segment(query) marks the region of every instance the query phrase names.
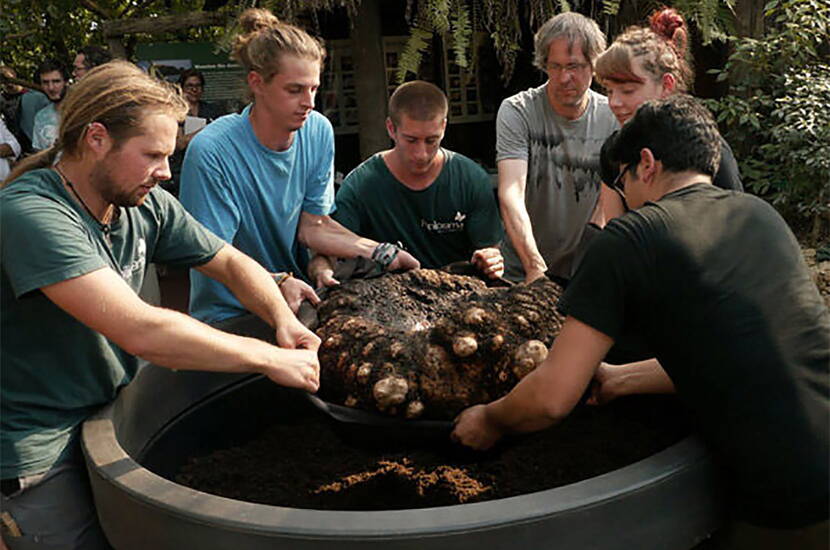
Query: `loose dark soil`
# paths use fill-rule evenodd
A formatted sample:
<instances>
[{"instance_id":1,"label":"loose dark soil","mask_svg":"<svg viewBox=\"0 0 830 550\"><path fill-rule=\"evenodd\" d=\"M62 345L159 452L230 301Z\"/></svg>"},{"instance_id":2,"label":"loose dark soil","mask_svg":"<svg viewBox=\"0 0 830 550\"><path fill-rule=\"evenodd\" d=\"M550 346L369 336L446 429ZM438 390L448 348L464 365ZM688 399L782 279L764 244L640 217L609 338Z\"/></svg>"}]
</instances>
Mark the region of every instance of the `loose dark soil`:
<instances>
[{"instance_id":1,"label":"loose dark soil","mask_svg":"<svg viewBox=\"0 0 830 550\"><path fill-rule=\"evenodd\" d=\"M331 510L385 510L421 508L483 501L519 495L570 484L626 466L668 447L689 433L684 413L672 396L636 396L622 399L603 407L580 406L560 425L538 433L506 440L489 453L475 453L444 442L427 446L412 444L390 449L387 441L379 441L375 447L343 438L328 419L315 415L298 416L289 422L274 425L246 444L192 459L181 469L176 478L178 483L206 492L238 500L296 508Z\"/></svg>"}]
</instances>

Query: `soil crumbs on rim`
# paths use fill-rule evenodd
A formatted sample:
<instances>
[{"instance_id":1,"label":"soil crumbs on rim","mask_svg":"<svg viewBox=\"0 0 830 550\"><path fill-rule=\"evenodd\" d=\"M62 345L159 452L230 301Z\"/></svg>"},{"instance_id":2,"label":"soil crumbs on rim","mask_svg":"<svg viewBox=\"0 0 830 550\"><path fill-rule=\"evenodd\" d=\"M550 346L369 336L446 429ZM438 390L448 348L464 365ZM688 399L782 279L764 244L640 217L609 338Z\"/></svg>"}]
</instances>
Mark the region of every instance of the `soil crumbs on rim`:
<instances>
[{"instance_id":1,"label":"soil crumbs on rim","mask_svg":"<svg viewBox=\"0 0 830 550\"><path fill-rule=\"evenodd\" d=\"M326 510L384 510L411 509L471 503L520 495L570 484L624 467L666 448L685 437L690 431L685 413L673 396L639 396L620 399L602 407L580 406L560 424L542 432L510 438L484 454L459 448L448 442L429 445L407 445L385 440L369 445L344 437L329 420L315 414L299 415L270 427L246 444L190 459L180 470L174 481L201 491L248 502L296 508Z\"/></svg>"}]
</instances>

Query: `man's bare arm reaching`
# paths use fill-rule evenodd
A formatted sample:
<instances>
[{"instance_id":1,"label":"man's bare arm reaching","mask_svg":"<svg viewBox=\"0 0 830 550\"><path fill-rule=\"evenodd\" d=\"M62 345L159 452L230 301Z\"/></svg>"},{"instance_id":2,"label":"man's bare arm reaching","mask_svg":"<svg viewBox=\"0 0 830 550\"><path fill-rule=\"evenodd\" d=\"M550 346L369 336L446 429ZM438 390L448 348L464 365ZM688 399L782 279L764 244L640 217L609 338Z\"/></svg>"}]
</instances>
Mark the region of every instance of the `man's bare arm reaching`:
<instances>
[{"instance_id":1,"label":"man's bare arm reaching","mask_svg":"<svg viewBox=\"0 0 830 550\"><path fill-rule=\"evenodd\" d=\"M527 161L522 159L506 159L498 162L498 191L501 214L507 235L520 258L525 272L525 282L530 282L543 276L547 270L547 266L537 247L534 237L530 219L525 204L525 195L527 172Z\"/></svg>"},{"instance_id":2,"label":"man's bare arm reaching","mask_svg":"<svg viewBox=\"0 0 830 550\"><path fill-rule=\"evenodd\" d=\"M149 305L140 299L118 274L107 267L42 288L43 293L58 306L83 324L102 334L124 350L161 366L178 369L232 372L260 372L279 384L314 392L319 387L319 365L316 354L320 340L294 318L270 276L263 268L231 247L226 245L202 270L229 281L232 275L240 278L230 285L242 303L271 323L276 323L277 338L281 345L297 349L282 349L261 340L233 335L212 328L186 315L170 310Z\"/></svg>"},{"instance_id":3,"label":"man's bare arm reaching","mask_svg":"<svg viewBox=\"0 0 830 550\"><path fill-rule=\"evenodd\" d=\"M331 262L327 259L319 256L350 258L360 256L371 257L379 243L371 239L361 237L353 233L329 216L319 216L304 212L301 215L298 237L299 242L315 251L318 256L313 260L309 270L312 279L320 286L329 286L336 283L331 273ZM389 266L388 270L413 269L420 267L420 263L408 252L401 250Z\"/></svg>"}]
</instances>

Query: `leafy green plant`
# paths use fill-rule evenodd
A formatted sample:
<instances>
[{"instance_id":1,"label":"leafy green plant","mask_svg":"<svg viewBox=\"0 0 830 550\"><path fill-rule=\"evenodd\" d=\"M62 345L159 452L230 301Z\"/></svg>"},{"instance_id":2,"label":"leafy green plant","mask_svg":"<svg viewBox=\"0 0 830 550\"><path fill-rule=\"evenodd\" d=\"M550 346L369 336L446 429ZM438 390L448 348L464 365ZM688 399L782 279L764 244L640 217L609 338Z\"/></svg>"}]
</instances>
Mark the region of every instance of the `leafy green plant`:
<instances>
[{"instance_id":1,"label":"leafy green plant","mask_svg":"<svg viewBox=\"0 0 830 550\"><path fill-rule=\"evenodd\" d=\"M821 51L827 46L830 35L830 3L826 0L773 0L765 6L765 15L769 25L767 35L761 38L731 38L733 50L723 70L718 71L718 79L730 81L730 95L709 102L736 153L747 188L768 199L794 221L810 220L812 224L810 238L817 240L826 232L830 215L830 77L827 54Z\"/></svg>"}]
</instances>

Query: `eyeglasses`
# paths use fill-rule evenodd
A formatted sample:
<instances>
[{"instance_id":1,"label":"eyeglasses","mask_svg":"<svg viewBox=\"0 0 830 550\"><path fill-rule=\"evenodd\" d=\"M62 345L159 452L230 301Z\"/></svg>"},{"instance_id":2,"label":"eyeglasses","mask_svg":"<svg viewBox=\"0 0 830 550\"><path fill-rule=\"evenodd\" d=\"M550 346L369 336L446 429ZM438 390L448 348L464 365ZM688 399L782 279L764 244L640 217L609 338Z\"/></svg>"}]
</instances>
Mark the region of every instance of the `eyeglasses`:
<instances>
[{"instance_id":1,"label":"eyeglasses","mask_svg":"<svg viewBox=\"0 0 830 550\"><path fill-rule=\"evenodd\" d=\"M549 71L556 74L565 73L572 74L583 71L590 65L587 63L570 63L565 65L561 65L556 63L550 63L546 65L548 70Z\"/></svg>"},{"instance_id":2,"label":"eyeglasses","mask_svg":"<svg viewBox=\"0 0 830 550\"><path fill-rule=\"evenodd\" d=\"M634 165L628 164L622 169L612 183L611 188L624 194L624 184L623 177L628 170Z\"/></svg>"}]
</instances>

